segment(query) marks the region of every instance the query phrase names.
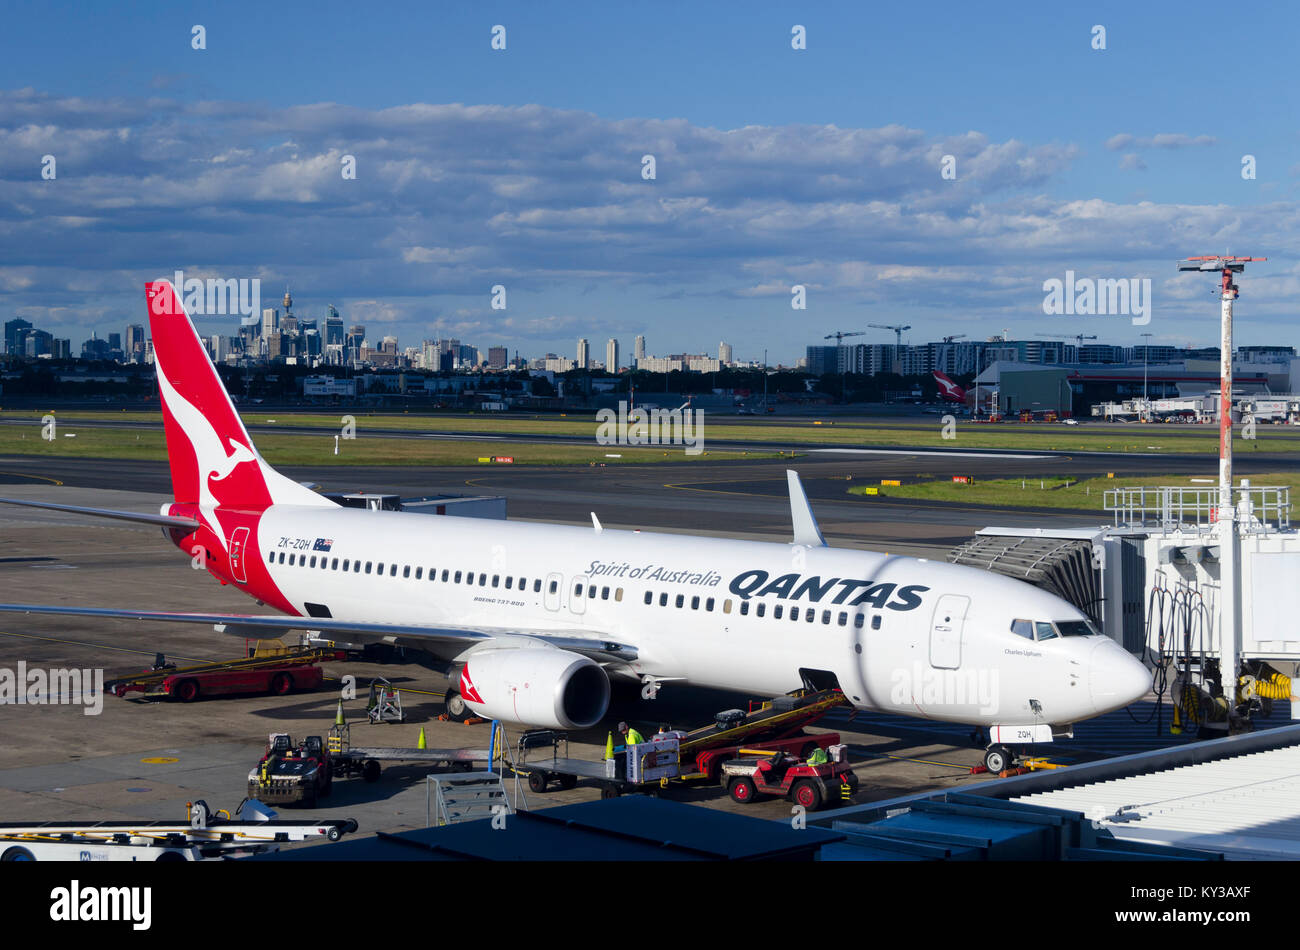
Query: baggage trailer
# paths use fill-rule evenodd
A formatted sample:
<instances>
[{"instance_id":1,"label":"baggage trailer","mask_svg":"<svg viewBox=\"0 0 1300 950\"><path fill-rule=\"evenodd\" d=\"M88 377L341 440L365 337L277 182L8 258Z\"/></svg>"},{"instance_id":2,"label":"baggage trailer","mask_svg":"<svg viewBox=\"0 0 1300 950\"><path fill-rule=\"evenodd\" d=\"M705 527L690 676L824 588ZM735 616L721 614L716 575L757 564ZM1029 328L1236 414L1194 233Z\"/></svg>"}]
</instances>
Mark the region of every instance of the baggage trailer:
<instances>
[{"instance_id":1,"label":"baggage trailer","mask_svg":"<svg viewBox=\"0 0 1300 950\"><path fill-rule=\"evenodd\" d=\"M282 843L320 837L335 841L359 828L354 819L288 820L278 818L275 812L252 801L245 801L232 817L225 809L213 814L201 799L190 805L188 817L183 821L13 822L0 824L0 862L43 860L78 861L194 861L232 858L278 850Z\"/></svg>"},{"instance_id":2,"label":"baggage trailer","mask_svg":"<svg viewBox=\"0 0 1300 950\"><path fill-rule=\"evenodd\" d=\"M500 756L504 747L504 730L499 721L493 721L489 749L461 748L440 749L387 747L354 747L350 741L350 723L337 724L331 728L327 743L333 777L351 777L359 775L367 782L377 781L381 774L381 762L427 763L433 765L444 765L458 771L470 771L477 762L491 763Z\"/></svg>"},{"instance_id":3,"label":"baggage trailer","mask_svg":"<svg viewBox=\"0 0 1300 950\"><path fill-rule=\"evenodd\" d=\"M297 690L318 689L325 679L317 663L346 659L345 651L326 649L295 649L268 655L257 655L236 660L181 667L166 662L162 654L158 654L154 666L138 674L108 681L104 690L122 698L133 691L142 693L148 698L173 698L183 702L191 702L202 697L239 694L264 694L285 695Z\"/></svg>"}]
</instances>

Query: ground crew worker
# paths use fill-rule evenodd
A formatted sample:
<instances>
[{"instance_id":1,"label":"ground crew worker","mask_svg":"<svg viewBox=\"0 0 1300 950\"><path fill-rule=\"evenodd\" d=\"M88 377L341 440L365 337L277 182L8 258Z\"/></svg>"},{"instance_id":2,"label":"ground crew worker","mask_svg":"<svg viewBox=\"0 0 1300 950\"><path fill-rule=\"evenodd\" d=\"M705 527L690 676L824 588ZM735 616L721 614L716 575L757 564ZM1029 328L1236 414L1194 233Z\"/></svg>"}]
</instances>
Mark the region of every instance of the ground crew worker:
<instances>
[{"instance_id":1,"label":"ground crew worker","mask_svg":"<svg viewBox=\"0 0 1300 950\"><path fill-rule=\"evenodd\" d=\"M626 722L619 723L619 732L624 738L627 745L644 743L646 740L634 727L630 727Z\"/></svg>"}]
</instances>

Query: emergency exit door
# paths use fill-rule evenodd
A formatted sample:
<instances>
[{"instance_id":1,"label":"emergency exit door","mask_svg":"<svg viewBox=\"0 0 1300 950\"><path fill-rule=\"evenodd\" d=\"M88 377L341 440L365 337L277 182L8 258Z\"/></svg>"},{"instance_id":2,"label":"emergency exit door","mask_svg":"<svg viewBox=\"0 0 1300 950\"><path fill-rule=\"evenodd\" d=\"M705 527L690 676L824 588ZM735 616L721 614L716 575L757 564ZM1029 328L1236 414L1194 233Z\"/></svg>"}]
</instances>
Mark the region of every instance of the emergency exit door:
<instances>
[{"instance_id":1,"label":"emergency exit door","mask_svg":"<svg viewBox=\"0 0 1300 950\"><path fill-rule=\"evenodd\" d=\"M930 639L930 662L932 667L940 669L957 669L961 665L962 642L964 622L970 600L967 596L947 594L939 598L932 616Z\"/></svg>"}]
</instances>

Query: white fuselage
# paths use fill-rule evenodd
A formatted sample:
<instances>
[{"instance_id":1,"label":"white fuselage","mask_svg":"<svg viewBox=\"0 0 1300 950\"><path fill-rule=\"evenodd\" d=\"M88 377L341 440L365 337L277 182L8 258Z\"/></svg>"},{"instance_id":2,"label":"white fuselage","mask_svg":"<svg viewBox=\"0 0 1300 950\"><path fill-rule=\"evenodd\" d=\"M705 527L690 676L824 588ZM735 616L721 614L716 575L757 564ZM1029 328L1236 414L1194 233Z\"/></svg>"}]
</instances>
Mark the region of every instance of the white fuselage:
<instances>
[{"instance_id":1,"label":"white fuselage","mask_svg":"<svg viewBox=\"0 0 1300 950\"><path fill-rule=\"evenodd\" d=\"M856 707L973 724L1069 724L1128 704L1145 689L1147 673L1141 664L1104 636L1062 636L1041 640L1013 633L1013 621L1079 623L1085 616L1069 603L1028 584L977 569L878 553L777 543L352 509L275 505L266 511L258 527L260 551L279 590L305 615L324 607L333 618L360 621L550 631L635 645L637 659L608 671L644 679L675 681L763 695L778 695L801 685L801 670L831 672ZM448 660L465 655L461 647L442 650Z\"/></svg>"}]
</instances>

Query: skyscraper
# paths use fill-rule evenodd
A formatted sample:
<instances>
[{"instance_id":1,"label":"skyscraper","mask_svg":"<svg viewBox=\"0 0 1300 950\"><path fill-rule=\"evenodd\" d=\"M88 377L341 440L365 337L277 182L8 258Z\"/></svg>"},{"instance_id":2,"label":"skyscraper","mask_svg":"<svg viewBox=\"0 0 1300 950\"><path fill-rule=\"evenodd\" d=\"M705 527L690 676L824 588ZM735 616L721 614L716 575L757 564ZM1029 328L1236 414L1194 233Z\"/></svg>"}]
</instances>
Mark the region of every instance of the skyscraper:
<instances>
[{"instance_id":1,"label":"skyscraper","mask_svg":"<svg viewBox=\"0 0 1300 950\"><path fill-rule=\"evenodd\" d=\"M726 365L733 362L733 349L732 345L725 342L720 342L718 359L722 364Z\"/></svg>"},{"instance_id":2,"label":"skyscraper","mask_svg":"<svg viewBox=\"0 0 1300 950\"><path fill-rule=\"evenodd\" d=\"M618 374L620 368L619 349L619 344L617 340L612 338L607 341L606 349L605 366L606 372Z\"/></svg>"},{"instance_id":3,"label":"skyscraper","mask_svg":"<svg viewBox=\"0 0 1300 950\"><path fill-rule=\"evenodd\" d=\"M645 343L645 339L644 335L636 335L634 342L634 360L633 364L634 368L639 366L646 356Z\"/></svg>"},{"instance_id":4,"label":"skyscraper","mask_svg":"<svg viewBox=\"0 0 1300 950\"><path fill-rule=\"evenodd\" d=\"M587 338L580 338L577 345L576 362L576 367L582 369L587 369L589 361L589 344Z\"/></svg>"}]
</instances>

